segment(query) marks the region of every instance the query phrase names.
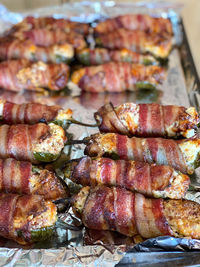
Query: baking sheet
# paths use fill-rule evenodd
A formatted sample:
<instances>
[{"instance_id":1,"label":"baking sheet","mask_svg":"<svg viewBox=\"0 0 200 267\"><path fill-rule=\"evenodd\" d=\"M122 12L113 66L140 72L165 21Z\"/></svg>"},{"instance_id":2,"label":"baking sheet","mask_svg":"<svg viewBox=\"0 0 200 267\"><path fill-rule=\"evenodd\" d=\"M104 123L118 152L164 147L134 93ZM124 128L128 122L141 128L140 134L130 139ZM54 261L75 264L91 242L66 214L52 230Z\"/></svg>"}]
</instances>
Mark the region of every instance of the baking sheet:
<instances>
[{"instance_id":1,"label":"baking sheet","mask_svg":"<svg viewBox=\"0 0 200 267\"><path fill-rule=\"evenodd\" d=\"M130 92L115 94L98 94L82 93L76 88L71 91L67 90L59 95L44 95L32 92L17 93L0 90L0 97L16 103L35 102L51 105L59 105L65 108L71 108L74 112L74 118L87 123L94 123L93 114L99 107L111 101L115 106L126 102L145 103L150 103L154 102L164 104L183 105L187 107L191 104L199 108L198 101L194 102L194 97L190 97L195 93L198 97L198 90L192 70L188 79L182 68L181 58L184 58L178 47L181 44L182 36L181 28L179 24L179 16L180 6L167 3L152 3L154 2L131 4L133 3L117 3L112 1L102 3L94 2L84 2L65 4L62 6L50 7L19 14L8 11L5 7L0 5L0 26L1 31L8 29L9 26L22 20L24 16L29 15L45 16L52 15L57 18L62 17L67 17L77 21L86 22L91 22L104 17L113 16L124 13L146 13L154 15L160 15L164 17L168 17L172 20L176 45L169 57L168 72L167 78L164 84L156 90L142 90L135 92ZM46 266L114 266L125 254L124 250L125 246L112 246L112 249L104 246L83 246L83 230L75 232L58 228L53 239L45 243L37 244L33 247L29 248L21 248L11 241L0 240L0 266L37 266L35 265ZM81 139L98 131L98 128L90 128L73 125L69 127L69 132L73 134L74 139ZM73 147L71 157L78 158L83 155L83 146L78 145ZM200 196L200 192L189 192L186 197L199 202ZM59 216L66 221L72 223L70 212ZM200 175L197 173L193 178L193 184L198 185ZM168 249L174 250L173 244L168 242ZM153 239L152 244L159 243L159 239ZM64 152L68 153L68 147L66 147ZM179 243L179 239L172 239ZM189 250L194 248L188 245ZM191 241L194 245L197 241ZM74 88L70 84L69 87Z\"/></svg>"}]
</instances>

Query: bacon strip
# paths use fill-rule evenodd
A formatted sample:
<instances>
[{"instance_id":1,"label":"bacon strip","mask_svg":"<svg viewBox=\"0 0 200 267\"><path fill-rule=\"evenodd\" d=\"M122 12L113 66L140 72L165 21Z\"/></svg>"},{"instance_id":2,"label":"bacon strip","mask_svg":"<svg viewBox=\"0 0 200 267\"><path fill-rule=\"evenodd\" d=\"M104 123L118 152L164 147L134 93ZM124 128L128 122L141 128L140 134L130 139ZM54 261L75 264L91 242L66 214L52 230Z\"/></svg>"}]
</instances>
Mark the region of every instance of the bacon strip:
<instances>
[{"instance_id":1,"label":"bacon strip","mask_svg":"<svg viewBox=\"0 0 200 267\"><path fill-rule=\"evenodd\" d=\"M134 191L141 193L150 197L158 197L178 199L183 198L185 194L189 187L190 181L189 176L179 173L175 172L173 168L169 166L160 166L153 164L149 164L141 162L128 161L120 160L114 160L107 158L101 158L94 160L88 157L83 157L77 163L77 160L70 165L66 170L70 169L70 176L66 176L75 182L84 186L95 186L99 184L103 184L109 186L118 186L123 187L129 190Z\"/></svg>"},{"instance_id":2,"label":"bacon strip","mask_svg":"<svg viewBox=\"0 0 200 267\"><path fill-rule=\"evenodd\" d=\"M102 22L101 22L96 26L95 31L98 34L107 34L108 32L112 32L120 28L124 28L130 30L139 30L148 32L153 32L159 34L168 34L172 35L173 33L172 25L169 19L159 18L155 18L148 15L142 14L125 14L127 15L123 15L108 19Z\"/></svg>"},{"instance_id":3,"label":"bacon strip","mask_svg":"<svg viewBox=\"0 0 200 267\"><path fill-rule=\"evenodd\" d=\"M6 101L2 103L3 106L2 119L1 121L6 124L19 124L23 123L28 124L33 124L37 123L41 121L49 122L53 121L56 117L58 113L58 111L62 109L58 106L50 106L37 103L17 104L10 102Z\"/></svg>"},{"instance_id":4,"label":"bacon strip","mask_svg":"<svg viewBox=\"0 0 200 267\"><path fill-rule=\"evenodd\" d=\"M17 31L25 31L33 29L39 29L43 28L51 30L62 30L68 33L72 31L74 31L81 34L86 35L89 33L89 24L83 23L75 22L65 19L56 19L52 17L41 17L37 18L30 16L28 16L21 22L17 24L12 27L8 34L10 34Z\"/></svg>"},{"instance_id":5,"label":"bacon strip","mask_svg":"<svg viewBox=\"0 0 200 267\"><path fill-rule=\"evenodd\" d=\"M27 40L25 39L31 40L31 43L35 45L46 47L52 46L56 44L63 44L67 43L71 44L74 48L81 49L85 48L87 45L85 40L84 39L83 35L80 34L75 32L71 32L67 33L59 29L54 30L50 30L45 28L41 28L37 29L33 29L28 31L20 32L16 32L13 36L20 39L21 40Z\"/></svg>"},{"instance_id":6,"label":"bacon strip","mask_svg":"<svg viewBox=\"0 0 200 267\"><path fill-rule=\"evenodd\" d=\"M137 82L142 82L145 89L145 83L152 84L155 88L159 84L163 82L165 78L165 72L164 68L156 66L152 66L136 65L126 62L111 62L98 66L86 67L81 69L74 72L71 77L71 81L79 86L82 90L92 92L122 92L128 90L135 91Z\"/></svg>"},{"instance_id":7,"label":"bacon strip","mask_svg":"<svg viewBox=\"0 0 200 267\"><path fill-rule=\"evenodd\" d=\"M192 129L196 130L198 125L200 121L200 117L194 108L190 108L193 114L189 114L189 109L181 106L168 105L164 106L156 103L150 104L142 104L126 103L114 108L112 103L108 103L100 108L94 115L96 121L100 124L99 128L100 132L110 132L128 135L128 136L155 137L177 137L181 135L184 136L186 135L187 131ZM196 134L194 130L193 135Z\"/></svg>"},{"instance_id":8,"label":"bacon strip","mask_svg":"<svg viewBox=\"0 0 200 267\"><path fill-rule=\"evenodd\" d=\"M132 236L139 234L143 237L147 238L154 237L161 235L174 235L174 234L168 223L163 210L163 199L147 199L142 195L133 193L122 188L114 188L116 187L109 188L105 186L98 186L100 187L91 188L82 211L82 220L84 225L90 229L103 230L110 230L118 232L128 236Z\"/></svg>"},{"instance_id":9,"label":"bacon strip","mask_svg":"<svg viewBox=\"0 0 200 267\"><path fill-rule=\"evenodd\" d=\"M22 161L18 161L9 157L8 159L0 159L0 192L9 193L30 194L34 194L43 195L46 200L55 200L60 198L64 198L68 196L67 187L65 188L61 183L54 173L47 170L41 170L36 173L32 171L33 166L30 162Z\"/></svg>"},{"instance_id":10,"label":"bacon strip","mask_svg":"<svg viewBox=\"0 0 200 267\"><path fill-rule=\"evenodd\" d=\"M43 227L44 221L49 220L51 221L51 216L55 216L56 210L55 206L51 202L52 208L52 215L46 214L43 219L39 219L42 221L34 221L35 225L33 227L31 220L37 216L45 212L47 208L47 202L44 201L43 197L34 195L26 195L22 196L14 194L6 194L2 193L0 196L0 236L10 239L12 239L20 243L24 244L32 242L31 231L34 230L39 230Z\"/></svg>"},{"instance_id":11,"label":"bacon strip","mask_svg":"<svg viewBox=\"0 0 200 267\"><path fill-rule=\"evenodd\" d=\"M48 47L41 46L37 46L30 40L21 40L10 38L2 38L0 44L0 60L17 59L25 59L34 62L41 61L47 63L57 63L66 62L70 61L73 58L74 52L73 46L68 43L55 45L56 44L54 44Z\"/></svg>"},{"instance_id":12,"label":"bacon strip","mask_svg":"<svg viewBox=\"0 0 200 267\"><path fill-rule=\"evenodd\" d=\"M39 123L38 124L32 125L18 124L20 125L10 125L12 126L4 125L0 126L0 157L3 158L10 158L8 157L14 158L18 160L30 161L34 163L38 163L35 159L33 155L32 146L35 143L39 143L39 139L40 140L49 134L49 126L45 124Z\"/></svg>"},{"instance_id":13,"label":"bacon strip","mask_svg":"<svg viewBox=\"0 0 200 267\"><path fill-rule=\"evenodd\" d=\"M160 35L146 33L141 31L134 31L128 30L121 28L107 34L100 35L96 40L96 42L100 45L105 48L112 49L121 49L125 48L129 50L131 50L138 53L150 53L157 57L162 58L167 58L172 48L173 43L172 42L172 38L169 36L164 37Z\"/></svg>"},{"instance_id":14,"label":"bacon strip","mask_svg":"<svg viewBox=\"0 0 200 267\"><path fill-rule=\"evenodd\" d=\"M111 61L118 62L126 62L143 64L148 65L158 65L158 63L155 58L150 55L143 55L124 48L125 49L115 50L109 50L105 48L96 48L92 49L88 48L85 48L80 51L78 51L76 55L80 62L86 65L97 65L106 63Z\"/></svg>"},{"instance_id":15,"label":"bacon strip","mask_svg":"<svg viewBox=\"0 0 200 267\"><path fill-rule=\"evenodd\" d=\"M150 164L155 163L159 165L168 165L184 173L193 173L196 165L198 166L198 162L196 160L195 155L193 156L192 151L190 156L193 157L193 162L189 157L187 162L187 155L182 151L180 147L184 145L185 147L188 142L188 150L190 146L199 148L199 139L185 140L177 140L158 138L137 138L135 137L129 138L126 136L121 135L112 133L113 134L107 133L109 134L98 134L91 136L86 146L85 150L85 154L91 156L108 156L112 157L113 156L126 160L132 160L146 162Z\"/></svg>"},{"instance_id":16,"label":"bacon strip","mask_svg":"<svg viewBox=\"0 0 200 267\"><path fill-rule=\"evenodd\" d=\"M61 90L66 86L68 78L69 72L69 67L64 64L46 64L41 62L35 63L31 63L26 60L9 60L4 62L0 63L0 87L8 90L17 91L22 91L23 89L32 90L38 90L38 88L48 88L51 90Z\"/></svg>"},{"instance_id":17,"label":"bacon strip","mask_svg":"<svg viewBox=\"0 0 200 267\"><path fill-rule=\"evenodd\" d=\"M13 225L13 220L16 204L20 196L19 195L9 194L0 194L0 235L6 238L8 238L15 239Z\"/></svg>"}]
</instances>

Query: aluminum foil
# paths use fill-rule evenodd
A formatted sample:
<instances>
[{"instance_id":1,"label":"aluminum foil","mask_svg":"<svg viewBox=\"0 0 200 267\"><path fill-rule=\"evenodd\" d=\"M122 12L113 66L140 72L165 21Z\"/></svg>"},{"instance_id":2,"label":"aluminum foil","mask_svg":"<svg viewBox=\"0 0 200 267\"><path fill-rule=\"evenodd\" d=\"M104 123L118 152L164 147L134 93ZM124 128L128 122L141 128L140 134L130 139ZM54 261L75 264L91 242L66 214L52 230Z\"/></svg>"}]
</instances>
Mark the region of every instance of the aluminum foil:
<instances>
[{"instance_id":1,"label":"aluminum foil","mask_svg":"<svg viewBox=\"0 0 200 267\"><path fill-rule=\"evenodd\" d=\"M169 17L173 24L176 45L169 57L168 72L167 78L164 84L156 90L142 90L135 92L130 92L115 94L99 94L81 93L80 89L69 83L67 86L73 90L67 90L59 94L53 94L45 95L33 92L16 93L2 90L0 90L0 97L9 101L17 103L34 102L52 105L56 104L66 108L72 108L74 112L73 118L88 123L94 123L93 114L99 107L111 101L115 106L126 102L171 104L188 106L194 104L191 97L189 97L193 90L192 86L186 88L186 84L187 80L182 68L180 52L178 47L181 43L182 37L182 32L179 23L179 16L180 6L168 3L147 1L147 2L134 4L129 2L117 3L110 1L107 2L88 2L70 3L59 6L49 7L22 13L14 13L7 10L4 6L0 5L0 25L1 33L6 30L13 24L21 21L26 15L43 16L51 15L56 18L65 17L77 21L90 23L103 18L128 13L146 13L156 16ZM97 233L83 228L78 231L72 231L67 229L62 224L58 225L57 229L53 238L47 242L39 243L31 247L21 247L14 242L3 239L0 240L0 266L34 266L38 265L43 266L115 266L125 254L126 250L142 240L139 238L132 239L112 233L108 231L101 231ZM199 248L199 241L182 239L168 238L162 247L164 249L175 250L175 245L181 247L184 243L184 248L190 249ZM81 139L98 131L98 128L90 128L73 125L68 128L74 139ZM69 211L59 215L61 221L66 222L71 225L80 225L80 221L75 217L70 209ZM160 238L154 238L139 246L136 246L137 251L151 251L149 243L154 249L161 243ZM78 158L82 156L84 146L77 145L72 148L71 154L71 158ZM200 188L200 173L197 172L192 178L193 190ZM186 197L193 200L200 202L200 193L195 191L189 191ZM59 176L63 177L62 172L58 169L59 161L54 166ZM69 154L69 147L65 147L64 152ZM154 258L152 253L150 258ZM73 187L72 183L68 184ZM159 261L159 257L155 257Z\"/></svg>"}]
</instances>

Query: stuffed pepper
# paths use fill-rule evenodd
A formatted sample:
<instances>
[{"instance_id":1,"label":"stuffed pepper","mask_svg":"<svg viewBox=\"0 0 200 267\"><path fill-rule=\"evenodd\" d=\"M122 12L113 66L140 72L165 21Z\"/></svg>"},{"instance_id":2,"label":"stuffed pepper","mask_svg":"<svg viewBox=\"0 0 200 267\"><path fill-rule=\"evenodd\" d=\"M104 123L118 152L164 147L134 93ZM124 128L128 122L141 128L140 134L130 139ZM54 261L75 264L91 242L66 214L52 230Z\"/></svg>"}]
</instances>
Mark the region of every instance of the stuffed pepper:
<instances>
[{"instance_id":1,"label":"stuffed pepper","mask_svg":"<svg viewBox=\"0 0 200 267\"><path fill-rule=\"evenodd\" d=\"M65 88L67 84L68 80L69 72L69 68L65 63L57 64L46 64L40 61L35 63L29 61L24 59L20 60L10 60L0 63L0 88L13 91L32 90L37 91L42 89L40 88L47 88L51 90L57 91Z\"/></svg>"},{"instance_id":2,"label":"stuffed pepper","mask_svg":"<svg viewBox=\"0 0 200 267\"><path fill-rule=\"evenodd\" d=\"M139 234L144 238L152 238L167 235L177 237L182 237L200 239L200 204L189 200L169 200L145 198L142 194L134 193L123 188L115 187L110 188L105 186L100 186L93 188L85 187L80 191L78 195L74 196L73 207L75 213L80 215L83 223L87 228L98 230L107 230L116 231L127 236L134 236Z\"/></svg>"},{"instance_id":3,"label":"stuffed pepper","mask_svg":"<svg viewBox=\"0 0 200 267\"><path fill-rule=\"evenodd\" d=\"M182 106L168 105L162 105L154 103L152 104L141 104L127 103L114 107L112 103L108 103L100 108L94 115L96 120L99 125L100 132L110 132L122 134L130 136L153 137L166 137L175 138L181 136L189 138L195 135L197 129L200 122L200 118L197 112L194 107L186 108Z\"/></svg>"},{"instance_id":4,"label":"stuffed pepper","mask_svg":"<svg viewBox=\"0 0 200 267\"><path fill-rule=\"evenodd\" d=\"M42 123L31 125L22 124L12 125L5 125L0 126L0 158L13 158L19 160L25 161L29 161L33 163L46 162L50 162L56 160L60 154L64 146L66 139L65 133L63 128L59 126L52 123L47 125Z\"/></svg>"},{"instance_id":5,"label":"stuffed pepper","mask_svg":"<svg viewBox=\"0 0 200 267\"><path fill-rule=\"evenodd\" d=\"M24 195L10 194L0 193L0 236L10 239L14 240L20 244L29 244L35 242L44 240L50 238L53 232L53 229L57 220L57 213L55 204L49 201L44 200L43 196L35 195Z\"/></svg>"},{"instance_id":6,"label":"stuffed pepper","mask_svg":"<svg viewBox=\"0 0 200 267\"><path fill-rule=\"evenodd\" d=\"M112 18L106 19L105 21L99 22L95 28L95 33L98 34L106 34L110 32L114 32L120 28L122 28L130 30L137 30L144 31L148 33L165 34L172 35L173 33L172 25L170 20L168 19L163 18L159 17L160 18L153 17L146 14L124 14L126 15L122 15Z\"/></svg>"},{"instance_id":7,"label":"stuffed pepper","mask_svg":"<svg viewBox=\"0 0 200 267\"><path fill-rule=\"evenodd\" d=\"M164 37L160 35L146 33L141 31L134 31L123 29L119 29L115 31L107 34L101 35L96 39L96 41L97 45L110 49L121 49L125 48L139 53L150 53L156 57L158 58L165 59L167 58L172 49L173 44L173 40L170 36Z\"/></svg>"},{"instance_id":8,"label":"stuffed pepper","mask_svg":"<svg viewBox=\"0 0 200 267\"><path fill-rule=\"evenodd\" d=\"M137 63L147 65L156 65L160 64L158 62L153 56L149 55L143 55L124 48L125 49L113 50L109 50L105 48L96 48L92 49L88 48L84 48L76 53L76 55L78 59L82 64L87 65L97 65L106 63L111 61L118 62L124 62Z\"/></svg>"},{"instance_id":9,"label":"stuffed pepper","mask_svg":"<svg viewBox=\"0 0 200 267\"><path fill-rule=\"evenodd\" d=\"M27 194L31 194L42 195L45 200L55 200L63 198L66 198L69 194L66 186L58 179L54 173L50 171L33 165L29 162L25 161L18 161L9 157L8 159L0 159L0 192L9 193Z\"/></svg>"},{"instance_id":10,"label":"stuffed pepper","mask_svg":"<svg viewBox=\"0 0 200 267\"><path fill-rule=\"evenodd\" d=\"M168 165L184 173L192 174L197 167L200 166L200 162L199 158L200 152L200 139L186 139L178 140L159 138L140 138L134 137L130 138L126 136L113 133L109 133L105 134L96 134L84 140L86 144L85 154L93 157L100 156L106 156L111 157L117 159L132 160L150 163L150 164L155 163L159 165Z\"/></svg>"},{"instance_id":11,"label":"stuffed pepper","mask_svg":"<svg viewBox=\"0 0 200 267\"><path fill-rule=\"evenodd\" d=\"M41 29L34 29L27 31L14 33L12 36L20 40L24 41L27 39L33 43L35 45L45 47L52 46L60 44L64 44L68 43L69 44L74 48L78 49L82 49L86 47L87 45L86 41L85 41L83 36L80 34L75 32L71 32L67 33L63 31L58 29L54 30L51 30L43 28Z\"/></svg>"},{"instance_id":12,"label":"stuffed pepper","mask_svg":"<svg viewBox=\"0 0 200 267\"><path fill-rule=\"evenodd\" d=\"M158 85L163 83L166 75L166 72L164 68L157 66L146 66L138 64L133 64L126 62L110 62L97 66L85 67L73 72L71 77L71 81L79 86L82 90L96 93L101 92L122 92L127 90L134 91L138 88L149 89L156 88Z\"/></svg>"},{"instance_id":13,"label":"stuffed pepper","mask_svg":"<svg viewBox=\"0 0 200 267\"><path fill-rule=\"evenodd\" d=\"M13 26L7 33L7 34L11 34L14 32L25 31L33 29L39 29L58 30L58 29L68 33L73 32L73 31L79 33L83 35L87 35L89 32L89 24L71 21L70 20L61 18L62 19L56 19L52 17L40 17L36 18L32 16L28 16L25 18L19 23Z\"/></svg>"},{"instance_id":14,"label":"stuffed pepper","mask_svg":"<svg viewBox=\"0 0 200 267\"><path fill-rule=\"evenodd\" d=\"M25 59L30 61L33 62L41 61L45 63L68 63L73 59L74 55L74 51L73 47L69 44L66 43L64 44L53 45L49 47L46 47L36 46L32 41L28 40L23 41L15 39L10 38L6 40L1 42L0 43L0 60L19 59Z\"/></svg>"},{"instance_id":15,"label":"stuffed pepper","mask_svg":"<svg viewBox=\"0 0 200 267\"><path fill-rule=\"evenodd\" d=\"M67 165L64 170L65 177L70 179L76 183L85 186L95 186L100 184L110 186L120 186L132 191L138 192L150 197L157 197L179 199L183 198L189 187L190 179L187 175L185 175L169 166L150 164L136 161L114 160L107 158L102 158L92 159L88 157L84 157L78 160L73 160L69 163Z\"/></svg>"}]
</instances>

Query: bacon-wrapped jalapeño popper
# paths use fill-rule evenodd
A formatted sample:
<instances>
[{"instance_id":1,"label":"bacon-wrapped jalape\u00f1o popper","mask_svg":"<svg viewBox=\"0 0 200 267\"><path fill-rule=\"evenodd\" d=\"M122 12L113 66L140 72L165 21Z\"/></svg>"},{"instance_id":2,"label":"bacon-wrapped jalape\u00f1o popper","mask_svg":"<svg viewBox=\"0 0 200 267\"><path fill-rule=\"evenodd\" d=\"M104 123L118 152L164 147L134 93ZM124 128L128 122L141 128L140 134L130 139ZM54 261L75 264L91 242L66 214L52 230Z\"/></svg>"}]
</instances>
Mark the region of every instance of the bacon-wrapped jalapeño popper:
<instances>
[{"instance_id":1,"label":"bacon-wrapped jalape\u00f1o popper","mask_svg":"<svg viewBox=\"0 0 200 267\"><path fill-rule=\"evenodd\" d=\"M192 174L197 167L200 166L200 162L199 158L200 152L200 139L186 139L178 140L159 138L140 138L134 137L130 138L126 136L113 133L109 133L105 134L95 134L82 140L78 141L71 141L74 143L86 143L85 154L91 157L96 157L107 156L116 159L132 160L146 162L151 164L155 163L159 165L168 165L184 173Z\"/></svg>"},{"instance_id":2,"label":"bacon-wrapped jalape\u00f1o popper","mask_svg":"<svg viewBox=\"0 0 200 267\"><path fill-rule=\"evenodd\" d=\"M26 161L18 161L9 157L8 159L0 159L0 192L9 193L27 194L31 194L42 195L45 200L55 200L68 197L67 187L63 185L63 183L58 179L54 173L48 170L37 167Z\"/></svg>"},{"instance_id":3,"label":"bacon-wrapped jalape\u00f1o popper","mask_svg":"<svg viewBox=\"0 0 200 267\"><path fill-rule=\"evenodd\" d=\"M63 109L59 106L53 105L55 106L50 106L38 103L33 103L17 104L7 101L0 99L0 123L12 125L13 124L33 124L41 122L46 123L54 123L65 128L66 128L72 123L86 126L95 127L98 125L93 125L83 123L74 119L72 116L73 113L71 109Z\"/></svg>"},{"instance_id":4,"label":"bacon-wrapped jalape\u00f1o popper","mask_svg":"<svg viewBox=\"0 0 200 267\"><path fill-rule=\"evenodd\" d=\"M0 193L0 236L10 239L14 240L21 244L27 244L48 239L52 235L55 224L57 220L57 213L55 204L50 201L45 200L42 196L36 195L21 195L5 193Z\"/></svg>"},{"instance_id":5,"label":"bacon-wrapped jalape\u00f1o popper","mask_svg":"<svg viewBox=\"0 0 200 267\"><path fill-rule=\"evenodd\" d=\"M197 130L197 127L200 122L200 118L197 112L194 107L186 108L182 106L168 105L162 105L154 103L152 104L141 104L127 103L114 107L112 103L108 103L100 108L94 115L96 120L99 125L100 132L110 132L122 134L130 136L153 137L166 137L175 138L181 136L189 138L195 135L195 130Z\"/></svg>"},{"instance_id":6,"label":"bacon-wrapped jalape\u00f1o popper","mask_svg":"<svg viewBox=\"0 0 200 267\"><path fill-rule=\"evenodd\" d=\"M35 90L33 91L41 90L41 88L47 88L51 90L55 90L57 91L65 88L68 80L69 72L69 68L65 63L57 64L46 64L40 61L36 63L32 63L24 59L20 60L10 60L0 63L0 88L8 90L17 91L21 91L25 89L30 90Z\"/></svg>"},{"instance_id":7,"label":"bacon-wrapped jalape\u00f1o popper","mask_svg":"<svg viewBox=\"0 0 200 267\"><path fill-rule=\"evenodd\" d=\"M10 38L5 41L0 42L0 60L19 59L24 59L35 62L40 61L47 63L69 63L72 59L74 55L74 51L73 47L69 44L66 43L61 45L53 45L49 47L44 47L36 46L32 41L28 40L23 41L15 39Z\"/></svg>"},{"instance_id":8,"label":"bacon-wrapped jalape\u00f1o popper","mask_svg":"<svg viewBox=\"0 0 200 267\"><path fill-rule=\"evenodd\" d=\"M112 32L120 28L124 28L130 30L137 30L144 31L150 33L163 34L167 34L172 35L173 33L172 25L169 19L161 18L157 18L144 14L124 14L126 15L122 15L112 18L110 18L104 21L98 23L98 24L95 28L95 33L100 34L107 34L108 32Z\"/></svg>"},{"instance_id":9,"label":"bacon-wrapped jalape\u00f1o popper","mask_svg":"<svg viewBox=\"0 0 200 267\"><path fill-rule=\"evenodd\" d=\"M26 31L33 29L39 29L44 28L50 30L62 30L68 33L72 31L77 32L81 34L86 35L89 33L89 28L90 28L89 24L71 21L66 19L56 19L52 17L42 17L36 18L31 16L27 16L23 21L15 25L9 30L7 34L12 34L13 32Z\"/></svg>"},{"instance_id":10,"label":"bacon-wrapped jalape\u00f1o popper","mask_svg":"<svg viewBox=\"0 0 200 267\"><path fill-rule=\"evenodd\" d=\"M171 51L173 43L173 39L170 37L163 37L159 35L152 34L148 34L144 32L138 31L132 31L124 29L120 29L113 32L107 34L101 35L97 38L96 39L96 44L103 47L110 49L121 49L125 48L139 53L150 53L156 57L162 59L166 59Z\"/></svg>"},{"instance_id":11,"label":"bacon-wrapped jalape\u00f1o popper","mask_svg":"<svg viewBox=\"0 0 200 267\"><path fill-rule=\"evenodd\" d=\"M124 48L125 49L113 50L109 50L105 48L96 48L92 49L88 48L84 48L76 53L76 55L78 59L82 64L87 65L97 65L106 63L111 61L118 62L124 62L137 63L147 65L158 65L158 62L153 56L149 55L143 55Z\"/></svg>"},{"instance_id":12,"label":"bacon-wrapped jalape\u00f1o popper","mask_svg":"<svg viewBox=\"0 0 200 267\"><path fill-rule=\"evenodd\" d=\"M28 39L33 42L32 43L36 45L45 47L52 46L56 44L64 44L68 43L74 48L79 49L77 50L82 49L86 47L87 45L86 40L85 42L84 38L81 34L74 32L67 33L63 31L58 29L54 30L50 30L43 28L41 29L35 29L27 31L14 33L12 36L21 40L25 40Z\"/></svg>"},{"instance_id":13,"label":"bacon-wrapped jalape\u00f1o popper","mask_svg":"<svg viewBox=\"0 0 200 267\"><path fill-rule=\"evenodd\" d=\"M33 163L46 162L50 162L57 159L61 152L64 146L66 139L65 133L63 128L59 126L52 123L49 124L39 123L38 124L30 125L23 124L11 125L3 124L5 125L0 126L0 158L13 158L24 161L29 161Z\"/></svg>"},{"instance_id":14,"label":"bacon-wrapped jalape\u00f1o popper","mask_svg":"<svg viewBox=\"0 0 200 267\"><path fill-rule=\"evenodd\" d=\"M165 80L166 72L164 68L157 66L146 66L138 64L133 64L126 62L110 62L97 66L85 67L73 72L71 77L71 81L79 86L82 90L92 92L122 92L127 90L134 91L138 88L150 89L155 88Z\"/></svg>"},{"instance_id":15,"label":"bacon-wrapped jalape\u00f1o popper","mask_svg":"<svg viewBox=\"0 0 200 267\"><path fill-rule=\"evenodd\" d=\"M200 204L189 200L169 200L145 198L145 196L141 194L132 192L120 187L114 187L110 188L105 186L99 186L94 188L86 187L82 188L78 195L74 196L73 205L74 212L80 216L84 225L91 229L116 231L128 236L134 236L138 234L145 238L150 238L167 235L178 237L184 237L200 239Z\"/></svg>"},{"instance_id":16,"label":"bacon-wrapped jalape\u00f1o popper","mask_svg":"<svg viewBox=\"0 0 200 267\"><path fill-rule=\"evenodd\" d=\"M129 190L138 192L150 197L157 197L179 199L183 198L189 187L190 179L187 175L175 170L169 166L150 164L141 162L120 160L114 160L107 158L92 159L88 157L83 157L83 158L69 162L64 170L65 177L70 179L76 183L85 186L95 186L99 184L110 186L118 186L123 187Z\"/></svg>"}]
</instances>

